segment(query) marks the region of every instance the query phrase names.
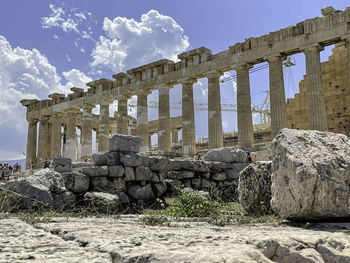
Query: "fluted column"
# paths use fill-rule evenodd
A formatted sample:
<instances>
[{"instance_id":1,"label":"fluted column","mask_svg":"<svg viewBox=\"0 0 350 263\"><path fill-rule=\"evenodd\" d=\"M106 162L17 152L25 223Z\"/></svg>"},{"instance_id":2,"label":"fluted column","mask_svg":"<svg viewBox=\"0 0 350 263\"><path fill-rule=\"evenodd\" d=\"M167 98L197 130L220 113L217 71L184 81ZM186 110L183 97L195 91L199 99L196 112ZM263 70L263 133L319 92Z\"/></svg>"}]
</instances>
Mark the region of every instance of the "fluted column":
<instances>
[{"instance_id":1,"label":"fluted column","mask_svg":"<svg viewBox=\"0 0 350 263\"><path fill-rule=\"evenodd\" d=\"M127 103L127 98L123 99L119 99L118 102L117 124L117 133L127 135L128 133L128 122Z\"/></svg>"},{"instance_id":2,"label":"fluted column","mask_svg":"<svg viewBox=\"0 0 350 263\"><path fill-rule=\"evenodd\" d=\"M195 127L194 111L193 88L193 84L197 81L194 79L186 79L182 84L182 132L183 154L186 155L191 155L196 153Z\"/></svg>"},{"instance_id":3,"label":"fluted column","mask_svg":"<svg viewBox=\"0 0 350 263\"><path fill-rule=\"evenodd\" d=\"M277 56L268 58L269 68L270 93L270 98L271 120L271 126L272 138L276 135L280 129L287 127L286 108L285 95L284 80L283 76L282 59L280 56Z\"/></svg>"},{"instance_id":4,"label":"fluted column","mask_svg":"<svg viewBox=\"0 0 350 263\"><path fill-rule=\"evenodd\" d=\"M219 79L222 73L217 71L213 71L207 75L208 81L208 129L209 149L222 148L223 144L222 124L221 107L220 88Z\"/></svg>"},{"instance_id":5,"label":"fluted column","mask_svg":"<svg viewBox=\"0 0 350 263\"><path fill-rule=\"evenodd\" d=\"M240 148L248 148L253 146L254 142L253 124L252 119L251 103L250 88L249 73L250 65L243 65L236 68L237 74L237 108L238 130L238 143Z\"/></svg>"},{"instance_id":6,"label":"fluted column","mask_svg":"<svg viewBox=\"0 0 350 263\"><path fill-rule=\"evenodd\" d=\"M51 125L51 149L50 156L52 160L55 156L61 156L61 122L59 118L59 114L55 113L57 114L52 115L50 119Z\"/></svg>"},{"instance_id":7,"label":"fluted column","mask_svg":"<svg viewBox=\"0 0 350 263\"><path fill-rule=\"evenodd\" d=\"M309 123L309 129L314 130L319 130L323 131L328 129L327 124L326 112L324 95L322 78L322 74L320 58L320 52L323 48L319 45L304 49L303 51L305 55L306 61L306 83L308 94Z\"/></svg>"},{"instance_id":8,"label":"fluted column","mask_svg":"<svg viewBox=\"0 0 350 263\"><path fill-rule=\"evenodd\" d=\"M46 160L50 158L49 153L50 144L48 144L49 136L49 116L40 116L39 121L39 129L38 148L37 167L42 168Z\"/></svg>"},{"instance_id":9,"label":"fluted column","mask_svg":"<svg viewBox=\"0 0 350 263\"><path fill-rule=\"evenodd\" d=\"M98 152L104 152L108 151L108 147L109 141L108 142L109 134L109 103L101 103L100 106L99 122L98 129L99 127L98 142Z\"/></svg>"},{"instance_id":10,"label":"fluted column","mask_svg":"<svg viewBox=\"0 0 350 263\"><path fill-rule=\"evenodd\" d=\"M159 89L159 101L158 106L159 104L158 115L159 113L158 122L158 149L164 152L170 152L171 150L170 133L171 128L170 115L170 109L169 94L170 86L166 86Z\"/></svg>"},{"instance_id":11,"label":"fluted column","mask_svg":"<svg viewBox=\"0 0 350 263\"><path fill-rule=\"evenodd\" d=\"M137 93L137 128L136 132L137 136L141 137L142 139L142 146L140 150L142 152L146 152L149 150L148 135L148 112L147 97L149 93L149 92L144 91L144 92Z\"/></svg>"},{"instance_id":12,"label":"fluted column","mask_svg":"<svg viewBox=\"0 0 350 263\"><path fill-rule=\"evenodd\" d=\"M77 136L76 131L76 117L77 111L73 110L67 112L67 120L66 139L66 143L65 148L64 157L69 158L73 161L75 161L77 157L77 153L76 140Z\"/></svg>"},{"instance_id":13,"label":"fluted column","mask_svg":"<svg viewBox=\"0 0 350 263\"><path fill-rule=\"evenodd\" d=\"M26 170L29 170L31 166L31 162L33 162L35 165L37 160L36 156L36 152L37 132L37 126L38 120L34 119L30 119L32 120L28 120L28 133L27 140L26 159Z\"/></svg>"},{"instance_id":14,"label":"fluted column","mask_svg":"<svg viewBox=\"0 0 350 263\"><path fill-rule=\"evenodd\" d=\"M172 132L172 143L178 143L178 130L177 129L173 129Z\"/></svg>"},{"instance_id":15,"label":"fluted column","mask_svg":"<svg viewBox=\"0 0 350 263\"><path fill-rule=\"evenodd\" d=\"M84 105L83 108L82 122L81 139L81 160L87 160L85 159L91 160L92 158L92 112L93 106L88 105Z\"/></svg>"}]
</instances>

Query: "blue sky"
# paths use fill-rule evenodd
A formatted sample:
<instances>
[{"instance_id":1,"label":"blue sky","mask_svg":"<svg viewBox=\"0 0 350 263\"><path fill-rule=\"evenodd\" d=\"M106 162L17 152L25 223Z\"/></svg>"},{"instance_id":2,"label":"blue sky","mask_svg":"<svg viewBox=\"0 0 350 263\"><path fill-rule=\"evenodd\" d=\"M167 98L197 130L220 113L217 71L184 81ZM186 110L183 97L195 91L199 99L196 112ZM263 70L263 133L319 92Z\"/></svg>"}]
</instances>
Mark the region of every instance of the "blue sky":
<instances>
[{"instance_id":1,"label":"blue sky","mask_svg":"<svg viewBox=\"0 0 350 263\"><path fill-rule=\"evenodd\" d=\"M25 109L18 104L22 98L47 98L48 94L56 91L67 93L72 86L84 87L84 83L92 79L111 78L112 74L166 57L170 59L175 58L177 53L204 46L216 53L226 49L230 46L249 37L259 36L316 16L321 16L320 9L331 5L337 9L343 10L350 5L349 1L340 0L328 1L305 0L285 1L279 0L259 1L227 0L207 1L127 0L129 1L95 0L50 1L46 0L13 0L2 2L0 14L0 137L2 142L0 146L0 159L18 159L26 146L27 124L25 120ZM252 105L258 105L263 101L268 87L268 69L251 74L251 83ZM300 54L293 57L298 65L288 70L289 77L286 81L286 93L289 98L297 91L299 82L305 73L304 55ZM196 137L207 137L207 111L196 111ZM221 85L222 102L236 104L235 83L231 81ZM206 80L202 79L194 88L195 102L202 103L207 101ZM223 112L223 125L225 132L236 130L236 114L232 112ZM171 103L180 101L181 87L177 86L171 92ZM157 110L149 109L149 119L157 119ZM327 48L322 54L322 60L326 60L332 48ZM149 100L157 101L157 91L149 96ZM180 111L171 110L172 116L181 115ZM292 87L291 74L296 85ZM110 106L112 112L116 104ZM134 115L134 109L129 113Z\"/></svg>"}]
</instances>

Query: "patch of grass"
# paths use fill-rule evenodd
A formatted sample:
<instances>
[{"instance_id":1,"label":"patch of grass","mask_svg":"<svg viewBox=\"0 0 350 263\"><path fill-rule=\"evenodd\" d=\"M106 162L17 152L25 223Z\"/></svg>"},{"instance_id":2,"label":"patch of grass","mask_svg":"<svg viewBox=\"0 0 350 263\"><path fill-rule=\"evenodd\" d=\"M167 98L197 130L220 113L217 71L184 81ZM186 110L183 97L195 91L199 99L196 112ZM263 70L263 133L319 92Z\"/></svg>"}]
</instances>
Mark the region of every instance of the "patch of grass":
<instances>
[{"instance_id":1,"label":"patch of grass","mask_svg":"<svg viewBox=\"0 0 350 263\"><path fill-rule=\"evenodd\" d=\"M164 225L165 223L169 223L169 221L167 217L166 216L154 213L147 215L141 218L141 221L147 225L155 226L156 225Z\"/></svg>"}]
</instances>

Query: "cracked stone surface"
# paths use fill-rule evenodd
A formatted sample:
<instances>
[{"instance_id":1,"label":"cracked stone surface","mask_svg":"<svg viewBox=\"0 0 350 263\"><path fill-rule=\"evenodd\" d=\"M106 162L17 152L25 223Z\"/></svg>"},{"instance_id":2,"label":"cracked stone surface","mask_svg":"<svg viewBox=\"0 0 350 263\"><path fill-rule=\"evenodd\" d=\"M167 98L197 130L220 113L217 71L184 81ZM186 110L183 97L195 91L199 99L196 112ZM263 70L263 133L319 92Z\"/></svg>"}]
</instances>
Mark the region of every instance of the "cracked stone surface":
<instances>
[{"instance_id":1,"label":"cracked stone surface","mask_svg":"<svg viewBox=\"0 0 350 263\"><path fill-rule=\"evenodd\" d=\"M119 218L54 218L48 223L39 223L40 229L33 228L17 219L8 219L0 220L0 262L112 262L294 262L350 262L350 223L323 223L307 225L303 227L297 227L289 225L256 224L236 225L219 227L202 222L173 222L167 223L163 226L148 226L141 222L137 216L123 216Z\"/></svg>"},{"instance_id":2,"label":"cracked stone surface","mask_svg":"<svg viewBox=\"0 0 350 263\"><path fill-rule=\"evenodd\" d=\"M60 237L52 234L41 229L37 229L32 226L25 223L19 219L14 218L0 220L0 262L61 262L97 262L112 262L110 254L99 252L92 248L85 248L75 241L66 241Z\"/></svg>"}]
</instances>

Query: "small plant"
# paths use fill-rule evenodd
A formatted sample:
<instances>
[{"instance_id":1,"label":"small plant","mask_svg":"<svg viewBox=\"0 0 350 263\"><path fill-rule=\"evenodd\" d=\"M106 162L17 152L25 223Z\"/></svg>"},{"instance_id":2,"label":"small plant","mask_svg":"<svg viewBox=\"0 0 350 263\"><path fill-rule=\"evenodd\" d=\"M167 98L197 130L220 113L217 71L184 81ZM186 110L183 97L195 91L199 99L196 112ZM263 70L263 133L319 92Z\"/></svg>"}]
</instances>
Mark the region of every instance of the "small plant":
<instances>
[{"instance_id":1,"label":"small plant","mask_svg":"<svg viewBox=\"0 0 350 263\"><path fill-rule=\"evenodd\" d=\"M151 214L146 216L145 216L141 218L141 221L147 225L155 226L156 225L163 225L163 224L168 222L168 220L166 216L155 214Z\"/></svg>"}]
</instances>

